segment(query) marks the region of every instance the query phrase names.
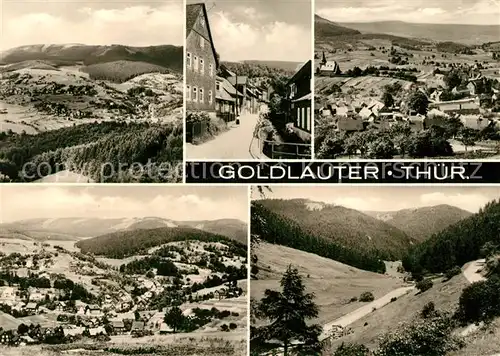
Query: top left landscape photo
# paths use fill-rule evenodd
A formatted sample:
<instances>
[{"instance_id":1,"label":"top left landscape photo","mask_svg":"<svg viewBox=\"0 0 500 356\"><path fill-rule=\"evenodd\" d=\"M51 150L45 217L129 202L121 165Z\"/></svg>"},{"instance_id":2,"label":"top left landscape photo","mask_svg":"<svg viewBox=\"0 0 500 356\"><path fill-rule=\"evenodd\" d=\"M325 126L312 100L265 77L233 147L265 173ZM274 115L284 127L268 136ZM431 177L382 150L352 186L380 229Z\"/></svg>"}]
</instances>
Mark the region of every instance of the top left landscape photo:
<instances>
[{"instance_id":1,"label":"top left landscape photo","mask_svg":"<svg viewBox=\"0 0 500 356\"><path fill-rule=\"evenodd\" d=\"M2 0L0 42L0 182L70 183L182 183L183 172L183 74L184 11L183 0L149 1L81 1L49 2L41 0L19 1Z\"/></svg>"}]
</instances>

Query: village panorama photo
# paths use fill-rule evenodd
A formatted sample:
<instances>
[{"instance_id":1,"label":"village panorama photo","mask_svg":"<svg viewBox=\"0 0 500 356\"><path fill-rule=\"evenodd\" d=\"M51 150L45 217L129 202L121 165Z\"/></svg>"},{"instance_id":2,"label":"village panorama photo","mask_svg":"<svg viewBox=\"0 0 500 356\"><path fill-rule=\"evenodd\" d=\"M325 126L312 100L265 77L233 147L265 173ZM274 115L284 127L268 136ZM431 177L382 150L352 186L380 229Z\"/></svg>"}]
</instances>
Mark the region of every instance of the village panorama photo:
<instances>
[{"instance_id":1,"label":"village panorama photo","mask_svg":"<svg viewBox=\"0 0 500 356\"><path fill-rule=\"evenodd\" d=\"M46 1L42 0L16 1L4 0L0 8L2 30L0 34L0 162L0 182L94 182L103 183L182 182L183 138L183 80L184 8L182 0L156 1Z\"/></svg>"},{"instance_id":2,"label":"village panorama photo","mask_svg":"<svg viewBox=\"0 0 500 356\"><path fill-rule=\"evenodd\" d=\"M315 88L315 158L338 159L362 158L389 159L393 158L500 159L500 3L496 0L386 0L382 1L360 0L315 0L315 48L314 52Z\"/></svg>"},{"instance_id":3,"label":"village panorama photo","mask_svg":"<svg viewBox=\"0 0 500 356\"><path fill-rule=\"evenodd\" d=\"M223 1L219 0L202 2L194 0L188 0L186 11L186 29L185 68L186 82L185 91L186 113L186 156L187 160L208 159L311 159L312 107L311 81L312 77L312 5L311 1L264 0Z\"/></svg>"},{"instance_id":4,"label":"village panorama photo","mask_svg":"<svg viewBox=\"0 0 500 356\"><path fill-rule=\"evenodd\" d=\"M0 232L0 356L51 356L67 354L78 356L108 355L179 356L247 356L248 314L248 191L247 187L211 187L172 185L165 186L137 185L132 186L16 184L2 186L2 207Z\"/></svg>"}]
</instances>

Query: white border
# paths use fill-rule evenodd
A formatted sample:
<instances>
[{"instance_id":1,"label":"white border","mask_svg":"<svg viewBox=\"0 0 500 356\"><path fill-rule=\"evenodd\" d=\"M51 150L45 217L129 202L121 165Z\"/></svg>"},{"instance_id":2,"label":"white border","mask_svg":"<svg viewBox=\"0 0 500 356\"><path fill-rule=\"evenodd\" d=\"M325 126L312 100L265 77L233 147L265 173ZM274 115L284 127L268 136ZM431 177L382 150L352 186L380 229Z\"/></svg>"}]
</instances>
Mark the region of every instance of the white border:
<instances>
[{"instance_id":1,"label":"white border","mask_svg":"<svg viewBox=\"0 0 500 356\"><path fill-rule=\"evenodd\" d=\"M183 75L183 87L182 91L183 95L182 101L183 101L182 115L183 125L182 136L183 148L183 168L182 172L183 176L182 180L182 184L186 184L186 176L185 169L186 165L185 163L187 158L186 154L187 150L186 135L186 48L187 42L186 33L187 35L186 26L186 17L187 15L186 10L187 4L187 0L182 0L183 12L183 67L182 71Z\"/></svg>"}]
</instances>

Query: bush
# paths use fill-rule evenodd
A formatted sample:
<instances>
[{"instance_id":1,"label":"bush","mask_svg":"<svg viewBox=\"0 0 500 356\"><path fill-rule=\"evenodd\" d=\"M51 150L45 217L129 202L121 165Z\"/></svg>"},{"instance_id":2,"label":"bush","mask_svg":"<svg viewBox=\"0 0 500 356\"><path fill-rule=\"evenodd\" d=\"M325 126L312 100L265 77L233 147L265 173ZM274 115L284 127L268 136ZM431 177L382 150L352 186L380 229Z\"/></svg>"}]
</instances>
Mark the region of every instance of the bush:
<instances>
[{"instance_id":1,"label":"bush","mask_svg":"<svg viewBox=\"0 0 500 356\"><path fill-rule=\"evenodd\" d=\"M346 344L342 343L336 350L333 355L334 356L368 356L369 354L369 350L366 346L359 344L354 344L348 343Z\"/></svg>"},{"instance_id":2,"label":"bush","mask_svg":"<svg viewBox=\"0 0 500 356\"><path fill-rule=\"evenodd\" d=\"M370 302L375 300L374 296L372 292L364 292L360 295L359 300L361 302Z\"/></svg>"},{"instance_id":3,"label":"bush","mask_svg":"<svg viewBox=\"0 0 500 356\"><path fill-rule=\"evenodd\" d=\"M421 312L421 316L426 319L432 316L435 316L436 313L435 306L434 302L431 301L424 306Z\"/></svg>"},{"instance_id":4,"label":"bush","mask_svg":"<svg viewBox=\"0 0 500 356\"><path fill-rule=\"evenodd\" d=\"M233 323L230 323L229 326L230 330L233 330L237 328L237 324Z\"/></svg>"},{"instance_id":5,"label":"bush","mask_svg":"<svg viewBox=\"0 0 500 356\"><path fill-rule=\"evenodd\" d=\"M488 321L495 317L500 315L500 279L494 276L486 281L482 281L471 284L464 289L460 297L458 309L456 315L459 320L465 323L484 321Z\"/></svg>"},{"instance_id":6,"label":"bush","mask_svg":"<svg viewBox=\"0 0 500 356\"><path fill-rule=\"evenodd\" d=\"M442 356L451 351L456 350L464 346L463 342L459 339L451 335L454 326L452 320L446 316L423 320L418 320L403 327L402 329L387 335L383 338L378 349L374 352L374 356L437 356Z\"/></svg>"},{"instance_id":7,"label":"bush","mask_svg":"<svg viewBox=\"0 0 500 356\"><path fill-rule=\"evenodd\" d=\"M221 324L221 330L225 332L228 332L229 330L229 328L227 324L223 324L222 326Z\"/></svg>"},{"instance_id":8,"label":"bush","mask_svg":"<svg viewBox=\"0 0 500 356\"><path fill-rule=\"evenodd\" d=\"M433 287L433 283L432 280L428 279L426 279L421 281L416 284L416 288L418 289L420 293L422 293L432 288Z\"/></svg>"},{"instance_id":9,"label":"bush","mask_svg":"<svg viewBox=\"0 0 500 356\"><path fill-rule=\"evenodd\" d=\"M395 302L397 299L397 297L392 297L390 301L391 302Z\"/></svg>"},{"instance_id":10,"label":"bush","mask_svg":"<svg viewBox=\"0 0 500 356\"><path fill-rule=\"evenodd\" d=\"M458 266L456 266L446 271L445 276L447 280L449 280L455 276L455 275L459 275L461 272L461 268Z\"/></svg>"}]
</instances>

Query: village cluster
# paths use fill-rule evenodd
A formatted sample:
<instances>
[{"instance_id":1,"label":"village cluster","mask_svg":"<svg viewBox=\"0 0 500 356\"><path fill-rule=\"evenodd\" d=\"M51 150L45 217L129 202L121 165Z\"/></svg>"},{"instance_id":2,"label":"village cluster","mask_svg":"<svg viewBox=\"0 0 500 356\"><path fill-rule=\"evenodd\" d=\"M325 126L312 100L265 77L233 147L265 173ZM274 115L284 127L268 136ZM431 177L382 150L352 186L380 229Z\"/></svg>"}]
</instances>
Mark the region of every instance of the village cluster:
<instances>
[{"instance_id":1,"label":"village cluster","mask_svg":"<svg viewBox=\"0 0 500 356\"><path fill-rule=\"evenodd\" d=\"M441 56L449 61L453 54L438 54L423 60L426 66L433 64L433 71L421 71L407 63L401 66L369 66L364 69L356 67L343 71L339 63L334 60L327 60L324 52L317 56L316 77L316 139L323 140L327 137L349 137L356 132L359 137L362 133L400 131L408 135L432 136L432 129L443 133L448 143L443 142L440 149L417 152L410 147L402 148L390 133L385 149L371 154L372 158L389 158L407 153L414 157L425 156L447 156L459 153L467 153L467 148L477 144L476 154L480 152L486 157L497 154L499 147L493 143L500 140L500 81L490 74L494 64L474 62L474 64L457 62L439 63L437 57ZM339 147L333 150L328 148L329 143L324 141L317 143L317 151L321 158L332 158L349 155L353 156L366 154L365 147ZM396 53L397 49L391 48L391 53Z\"/></svg>"},{"instance_id":2,"label":"village cluster","mask_svg":"<svg viewBox=\"0 0 500 356\"><path fill-rule=\"evenodd\" d=\"M58 245L34 242L33 252L25 254L15 252L8 254L0 254L0 343L9 346L17 346L29 344L57 344L73 342L87 338L94 338L100 341L109 341L124 334L136 337L185 331L193 331L220 320L218 326L223 332L236 329L242 316L234 310L220 310L216 308L217 301L244 298L242 286L237 282L246 278L246 256L236 254L221 244L186 242L180 245L164 246L149 256L125 261L120 267L107 264L90 255L68 250ZM159 254L170 257L162 259Z\"/></svg>"}]
</instances>

